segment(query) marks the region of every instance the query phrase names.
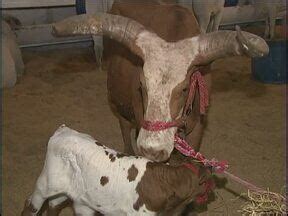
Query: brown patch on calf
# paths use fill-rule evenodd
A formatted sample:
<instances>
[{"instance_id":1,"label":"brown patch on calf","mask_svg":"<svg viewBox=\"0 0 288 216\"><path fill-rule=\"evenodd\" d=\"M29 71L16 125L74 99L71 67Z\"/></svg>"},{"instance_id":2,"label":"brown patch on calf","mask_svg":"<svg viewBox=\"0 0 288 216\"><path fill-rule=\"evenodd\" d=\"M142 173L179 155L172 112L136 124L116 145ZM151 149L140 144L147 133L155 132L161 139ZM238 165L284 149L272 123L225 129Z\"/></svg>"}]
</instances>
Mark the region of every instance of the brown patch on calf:
<instances>
[{"instance_id":1,"label":"brown patch on calf","mask_svg":"<svg viewBox=\"0 0 288 216\"><path fill-rule=\"evenodd\" d=\"M133 207L136 211L140 211L139 210L141 207L142 206L145 204L143 202L140 198L140 196L134 204L133 203Z\"/></svg>"},{"instance_id":2,"label":"brown patch on calf","mask_svg":"<svg viewBox=\"0 0 288 216\"><path fill-rule=\"evenodd\" d=\"M130 182L135 180L138 174L138 170L135 166L134 163L128 170L128 174L127 178L129 181Z\"/></svg>"},{"instance_id":3,"label":"brown patch on calf","mask_svg":"<svg viewBox=\"0 0 288 216\"><path fill-rule=\"evenodd\" d=\"M49 216L59 216L62 210L68 206L72 207L73 203L72 200L68 199L58 205L53 207L52 208L49 204L48 206L47 213L45 213ZM41 213L40 215L42 215Z\"/></svg>"},{"instance_id":4,"label":"brown patch on calf","mask_svg":"<svg viewBox=\"0 0 288 216\"><path fill-rule=\"evenodd\" d=\"M101 185L104 186L105 185L109 182L109 178L106 176L102 176L100 180Z\"/></svg>"},{"instance_id":5,"label":"brown patch on calf","mask_svg":"<svg viewBox=\"0 0 288 216\"><path fill-rule=\"evenodd\" d=\"M195 198L196 194L199 193L198 187L200 187L198 178L192 171L188 169L183 166L174 167L163 164L162 163L148 162L146 166L146 170L141 180L138 184L136 188L137 193L139 194L139 198L145 205L150 211L154 211L156 212L170 210L181 205L188 203Z\"/></svg>"},{"instance_id":6,"label":"brown patch on calf","mask_svg":"<svg viewBox=\"0 0 288 216\"><path fill-rule=\"evenodd\" d=\"M103 147L103 144L99 143L101 142L95 141L95 144L101 147Z\"/></svg>"},{"instance_id":7,"label":"brown patch on calf","mask_svg":"<svg viewBox=\"0 0 288 216\"><path fill-rule=\"evenodd\" d=\"M115 155L111 153L110 155L109 153L109 158L111 162L114 162L116 159Z\"/></svg>"},{"instance_id":8,"label":"brown patch on calf","mask_svg":"<svg viewBox=\"0 0 288 216\"><path fill-rule=\"evenodd\" d=\"M128 156L122 153L117 153L116 156L117 158L121 158L126 156Z\"/></svg>"}]
</instances>

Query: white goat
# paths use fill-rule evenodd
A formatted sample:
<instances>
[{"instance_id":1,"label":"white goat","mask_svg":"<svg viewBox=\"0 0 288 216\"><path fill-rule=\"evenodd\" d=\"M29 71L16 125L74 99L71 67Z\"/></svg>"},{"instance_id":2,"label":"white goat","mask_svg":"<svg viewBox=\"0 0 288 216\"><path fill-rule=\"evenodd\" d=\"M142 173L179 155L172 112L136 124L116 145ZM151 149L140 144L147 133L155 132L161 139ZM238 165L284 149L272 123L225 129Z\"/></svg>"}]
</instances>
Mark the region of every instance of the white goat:
<instances>
[{"instance_id":1,"label":"white goat","mask_svg":"<svg viewBox=\"0 0 288 216\"><path fill-rule=\"evenodd\" d=\"M225 0L177 0L178 4L185 7L189 9L193 9L195 15L200 27L201 33L203 33L217 31L219 27L220 23L222 19L224 8Z\"/></svg>"},{"instance_id":2,"label":"white goat","mask_svg":"<svg viewBox=\"0 0 288 216\"><path fill-rule=\"evenodd\" d=\"M264 37L268 39L273 39L274 37L276 19L280 12L283 15L285 15L286 7L286 1L284 0L239 0L238 5L240 7L246 4L250 4L254 6L256 16L262 15L265 16L265 32Z\"/></svg>"},{"instance_id":3,"label":"white goat","mask_svg":"<svg viewBox=\"0 0 288 216\"><path fill-rule=\"evenodd\" d=\"M17 27L15 26L20 25L20 21L17 19L8 15L3 15L3 17L1 23L2 53L1 52L2 59L1 57L2 73L1 72L2 79L0 85L0 89L3 88L9 88L13 87L16 83L17 79L17 77L19 77L23 74L24 70L24 65L22 57L21 52L17 43L17 39L15 34L13 31L12 27Z\"/></svg>"},{"instance_id":4,"label":"white goat","mask_svg":"<svg viewBox=\"0 0 288 216\"><path fill-rule=\"evenodd\" d=\"M76 215L91 216L97 211L105 215L156 215L161 212L165 215L175 214L198 195L204 194L208 191L204 184L199 185L199 179L191 170L182 165L173 167L163 163L152 162L144 158L135 156L126 156L104 146L86 134L80 133L65 126L61 126L49 140L44 167L37 181L35 190L30 198L26 202L22 215L29 216L40 214L40 210L45 200L50 197L49 208L55 208L69 198L73 200L73 204ZM208 177L207 173L204 168L204 175L200 179L203 184L203 177Z\"/></svg>"}]
</instances>

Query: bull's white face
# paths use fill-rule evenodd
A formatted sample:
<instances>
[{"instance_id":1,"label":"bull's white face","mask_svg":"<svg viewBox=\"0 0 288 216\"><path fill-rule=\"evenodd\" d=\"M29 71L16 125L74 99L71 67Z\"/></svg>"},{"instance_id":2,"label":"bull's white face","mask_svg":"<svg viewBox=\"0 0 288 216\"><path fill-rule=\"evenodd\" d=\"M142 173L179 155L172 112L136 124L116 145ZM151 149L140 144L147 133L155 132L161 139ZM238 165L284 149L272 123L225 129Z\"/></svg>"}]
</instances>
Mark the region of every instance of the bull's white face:
<instances>
[{"instance_id":1,"label":"bull's white face","mask_svg":"<svg viewBox=\"0 0 288 216\"><path fill-rule=\"evenodd\" d=\"M139 37L136 44L144 50L145 59L143 69L144 74L141 74L140 78L143 89L146 107L144 115L144 120L155 122L156 121L161 121L168 122L180 116L184 103L185 96L189 81L187 74L189 68L195 55L191 49L192 39L183 40L176 43L168 43L157 37L150 37L151 33L144 32ZM163 161L168 159L174 147L174 136L177 128L173 127L162 131L148 131L142 128L141 129L137 141L137 147L140 154L144 155L150 159L157 161Z\"/></svg>"}]
</instances>

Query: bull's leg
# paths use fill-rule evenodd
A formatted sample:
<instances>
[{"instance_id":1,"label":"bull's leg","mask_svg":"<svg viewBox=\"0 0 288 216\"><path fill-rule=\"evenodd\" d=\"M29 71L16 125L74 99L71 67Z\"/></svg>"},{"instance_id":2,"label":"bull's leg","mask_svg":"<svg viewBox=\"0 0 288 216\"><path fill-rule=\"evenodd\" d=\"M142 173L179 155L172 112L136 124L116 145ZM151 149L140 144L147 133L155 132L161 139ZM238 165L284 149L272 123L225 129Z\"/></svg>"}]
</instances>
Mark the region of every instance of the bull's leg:
<instances>
[{"instance_id":1,"label":"bull's leg","mask_svg":"<svg viewBox=\"0 0 288 216\"><path fill-rule=\"evenodd\" d=\"M122 117L119 117L119 119L120 127L123 139L124 145L124 152L130 155L134 155L135 153L132 146L131 137L132 126L131 123Z\"/></svg>"},{"instance_id":2,"label":"bull's leg","mask_svg":"<svg viewBox=\"0 0 288 216\"><path fill-rule=\"evenodd\" d=\"M78 203L74 203L74 209L76 216L94 216L95 211L92 209L88 207Z\"/></svg>"}]
</instances>

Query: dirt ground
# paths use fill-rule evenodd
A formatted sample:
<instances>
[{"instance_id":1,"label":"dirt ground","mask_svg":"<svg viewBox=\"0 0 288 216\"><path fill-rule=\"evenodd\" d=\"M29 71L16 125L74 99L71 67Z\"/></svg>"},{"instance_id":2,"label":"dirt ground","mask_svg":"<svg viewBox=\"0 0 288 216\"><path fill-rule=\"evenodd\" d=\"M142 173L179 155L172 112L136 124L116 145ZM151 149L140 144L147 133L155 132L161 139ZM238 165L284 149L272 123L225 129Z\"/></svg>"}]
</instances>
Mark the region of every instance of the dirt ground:
<instances>
[{"instance_id":1,"label":"dirt ground","mask_svg":"<svg viewBox=\"0 0 288 216\"><path fill-rule=\"evenodd\" d=\"M49 138L57 127L64 123L68 126L91 135L110 146L118 150L124 150L118 122L110 110L107 100L106 79L106 72L96 68L92 49L78 49L71 49L40 51L22 51L26 67L25 74L13 89L3 90L3 120L2 124L4 145L3 146L3 202L4 216L19 216L25 199L31 192L43 165L47 142ZM252 182L260 187L267 188L278 193L285 184L285 85L268 85L251 80L250 59L245 57L235 57L224 60L219 60L213 63L213 88L207 129L204 135L202 151L208 157L228 160L230 165L229 171ZM237 211L244 202L236 197L247 190L228 180L226 188L216 190L217 198L209 207L209 211L200 215L239 215ZM64 210L62 215L66 216L71 215L71 210Z\"/></svg>"}]
</instances>

